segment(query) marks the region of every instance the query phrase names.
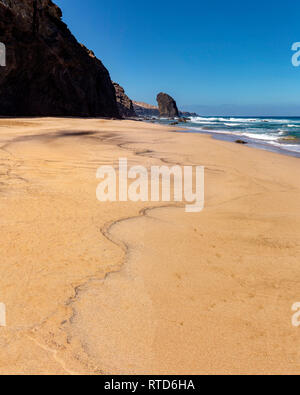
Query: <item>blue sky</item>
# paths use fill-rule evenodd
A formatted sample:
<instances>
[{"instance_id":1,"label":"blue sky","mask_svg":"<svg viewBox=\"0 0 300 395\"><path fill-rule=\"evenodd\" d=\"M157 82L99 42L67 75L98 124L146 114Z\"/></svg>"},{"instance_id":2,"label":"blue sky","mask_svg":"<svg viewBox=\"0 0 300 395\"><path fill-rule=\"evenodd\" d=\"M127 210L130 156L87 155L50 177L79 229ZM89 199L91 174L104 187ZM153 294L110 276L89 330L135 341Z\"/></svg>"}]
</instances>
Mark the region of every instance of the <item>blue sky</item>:
<instances>
[{"instance_id":1,"label":"blue sky","mask_svg":"<svg viewBox=\"0 0 300 395\"><path fill-rule=\"evenodd\" d=\"M300 2L288 0L283 1L257 0L248 1L216 0L207 1L195 0L182 1L176 0L153 0L149 2L138 0L54 0L63 10L65 21L78 40L94 51L109 70L113 80L121 84L132 99L148 102L154 104L157 92L164 91L174 96L181 108L189 110L196 110L206 115L300 115L300 68L293 67L291 61L292 54L291 47L294 42L300 41Z\"/></svg>"}]
</instances>

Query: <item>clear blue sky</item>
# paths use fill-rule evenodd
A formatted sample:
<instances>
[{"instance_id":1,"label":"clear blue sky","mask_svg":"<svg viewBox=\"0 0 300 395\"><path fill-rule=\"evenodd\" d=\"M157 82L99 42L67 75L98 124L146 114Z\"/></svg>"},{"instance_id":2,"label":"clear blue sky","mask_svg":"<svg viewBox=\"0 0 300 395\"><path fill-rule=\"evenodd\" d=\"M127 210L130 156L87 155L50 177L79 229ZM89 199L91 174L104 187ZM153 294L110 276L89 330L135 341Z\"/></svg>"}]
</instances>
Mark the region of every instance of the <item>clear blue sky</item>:
<instances>
[{"instance_id":1,"label":"clear blue sky","mask_svg":"<svg viewBox=\"0 0 300 395\"><path fill-rule=\"evenodd\" d=\"M208 115L260 115L300 115L300 68L294 68L291 63L292 52L291 47L294 42L300 41L300 0L286 0L282 1L258 0L247 1L219 0L204 1L198 0L181 1L177 0L154 0L150 1L136 0L54 0L63 10L65 21L78 40L94 51L110 71L112 79L124 86L129 96L133 99L154 104L157 92L164 91L174 96L180 106L188 110L194 109Z\"/></svg>"}]
</instances>

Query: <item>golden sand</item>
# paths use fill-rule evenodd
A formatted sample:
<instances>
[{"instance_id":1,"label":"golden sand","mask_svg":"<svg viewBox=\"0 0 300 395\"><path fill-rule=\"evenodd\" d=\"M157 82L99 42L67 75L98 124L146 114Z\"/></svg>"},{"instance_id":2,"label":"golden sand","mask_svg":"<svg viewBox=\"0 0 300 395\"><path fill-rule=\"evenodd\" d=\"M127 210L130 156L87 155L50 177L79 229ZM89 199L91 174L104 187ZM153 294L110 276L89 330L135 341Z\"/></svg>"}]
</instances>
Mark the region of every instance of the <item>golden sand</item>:
<instances>
[{"instance_id":1,"label":"golden sand","mask_svg":"<svg viewBox=\"0 0 300 395\"><path fill-rule=\"evenodd\" d=\"M5 303L7 312L7 326L0 328L0 374L92 374L125 373L190 374L269 374L300 373L300 329L292 326L292 305L300 300L300 194L299 159L214 140L207 136L179 133L162 126L130 121L110 121L90 119L33 119L11 120L1 119L0 124L0 302ZM158 207L166 204L140 203L100 203L96 198L96 170L100 165L117 163L119 157L127 157L130 165L140 164L147 167L163 163L206 166L206 196L205 211L189 215L180 207Z\"/></svg>"}]
</instances>

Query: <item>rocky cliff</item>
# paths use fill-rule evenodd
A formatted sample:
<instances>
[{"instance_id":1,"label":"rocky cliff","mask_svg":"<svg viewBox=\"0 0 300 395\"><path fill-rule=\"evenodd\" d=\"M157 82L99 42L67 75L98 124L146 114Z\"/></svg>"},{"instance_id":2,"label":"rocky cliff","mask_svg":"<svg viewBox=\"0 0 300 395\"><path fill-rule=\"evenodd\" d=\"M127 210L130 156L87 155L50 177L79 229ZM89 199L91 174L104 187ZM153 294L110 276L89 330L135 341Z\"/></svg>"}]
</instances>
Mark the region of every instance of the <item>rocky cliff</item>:
<instances>
[{"instance_id":1,"label":"rocky cliff","mask_svg":"<svg viewBox=\"0 0 300 395\"><path fill-rule=\"evenodd\" d=\"M0 42L5 43L7 55L7 66L0 69L0 115L24 116L93 116L118 117L118 110L116 101L115 90L107 70L94 54L78 43L61 19L62 15L61 10L50 0L0 0Z\"/></svg>"},{"instance_id":2,"label":"rocky cliff","mask_svg":"<svg viewBox=\"0 0 300 395\"><path fill-rule=\"evenodd\" d=\"M137 116L149 118L150 117L159 117L160 115L159 108L156 106L151 105L143 102L137 102L133 101L133 104L135 112ZM185 112L179 111L179 116L182 117L197 117L198 115L197 113Z\"/></svg>"},{"instance_id":3,"label":"rocky cliff","mask_svg":"<svg viewBox=\"0 0 300 395\"><path fill-rule=\"evenodd\" d=\"M136 117L136 115L133 104L132 100L127 96L124 89L118 84L117 83L113 83L114 87L115 87L117 103L120 116L124 118L131 117Z\"/></svg>"},{"instance_id":4,"label":"rocky cliff","mask_svg":"<svg viewBox=\"0 0 300 395\"><path fill-rule=\"evenodd\" d=\"M172 97L165 93L162 93L158 94L157 99L160 115L162 117L167 117L171 118L175 117L179 117L179 113L176 102L175 101Z\"/></svg>"},{"instance_id":5,"label":"rocky cliff","mask_svg":"<svg viewBox=\"0 0 300 395\"><path fill-rule=\"evenodd\" d=\"M142 102L133 102L134 108L137 115L141 117L157 117L159 116L159 112L158 107L150 105L146 103Z\"/></svg>"}]
</instances>

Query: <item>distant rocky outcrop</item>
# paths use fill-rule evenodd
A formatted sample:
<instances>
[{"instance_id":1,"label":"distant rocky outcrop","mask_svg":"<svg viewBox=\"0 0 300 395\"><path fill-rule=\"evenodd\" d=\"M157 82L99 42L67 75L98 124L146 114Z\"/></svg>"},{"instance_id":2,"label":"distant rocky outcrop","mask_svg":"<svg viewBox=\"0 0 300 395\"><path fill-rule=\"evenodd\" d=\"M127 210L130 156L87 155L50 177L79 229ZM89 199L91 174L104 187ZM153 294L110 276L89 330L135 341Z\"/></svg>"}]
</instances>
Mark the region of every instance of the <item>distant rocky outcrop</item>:
<instances>
[{"instance_id":1,"label":"distant rocky outcrop","mask_svg":"<svg viewBox=\"0 0 300 395\"><path fill-rule=\"evenodd\" d=\"M159 93L157 97L157 99L160 115L162 117L169 117L167 118L179 117L179 113L176 102L172 97L165 93Z\"/></svg>"},{"instance_id":2,"label":"distant rocky outcrop","mask_svg":"<svg viewBox=\"0 0 300 395\"><path fill-rule=\"evenodd\" d=\"M120 116L124 118L131 117L136 117L137 115L135 112L132 100L125 94L125 90L118 84L114 82L113 84L115 88L116 94L117 103Z\"/></svg>"},{"instance_id":3,"label":"distant rocky outcrop","mask_svg":"<svg viewBox=\"0 0 300 395\"><path fill-rule=\"evenodd\" d=\"M159 117L160 115L159 108L156 106L151 105L143 102L137 102L133 101L133 104L136 115L140 117L144 117L148 118L155 117ZM197 113L185 112L179 111L179 117L183 117L187 118L192 117L197 117L198 115Z\"/></svg>"},{"instance_id":4,"label":"distant rocky outcrop","mask_svg":"<svg viewBox=\"0 0 300 395\"><path fill-rule=\"evenodd\" d=\"M133 102L134 109L137 116L142 117L158 117L159 115L159 111L158 107L142 102Z\"/></svg>"},{"instance_id":5,"label":"distant rocky outcrop","mask_svg":"<svg viewBox=\"0 0 300 395\"><path fill-rule=\"evenodd\" d=\"M7 66L0 69L0 115L21 116L92 116L119 117L116 99L115 90L107 70L94 54L79 43L61 20L62 14L60 9L50 0L0 0L0 41L6 45Z\"/></svg>"},{"instance_id":6,"label":"distant rocky outcrop","mask_svg":"<svg viewBox=\"0 0 300 395\"><path fill-rule=\"evenodd\" d=\"M186 112L182 112L180 111L179 113L180 117L188 117L186 118L192 117L196 117L200 116L196 113Z\"/></svg>"}]
</instances>

